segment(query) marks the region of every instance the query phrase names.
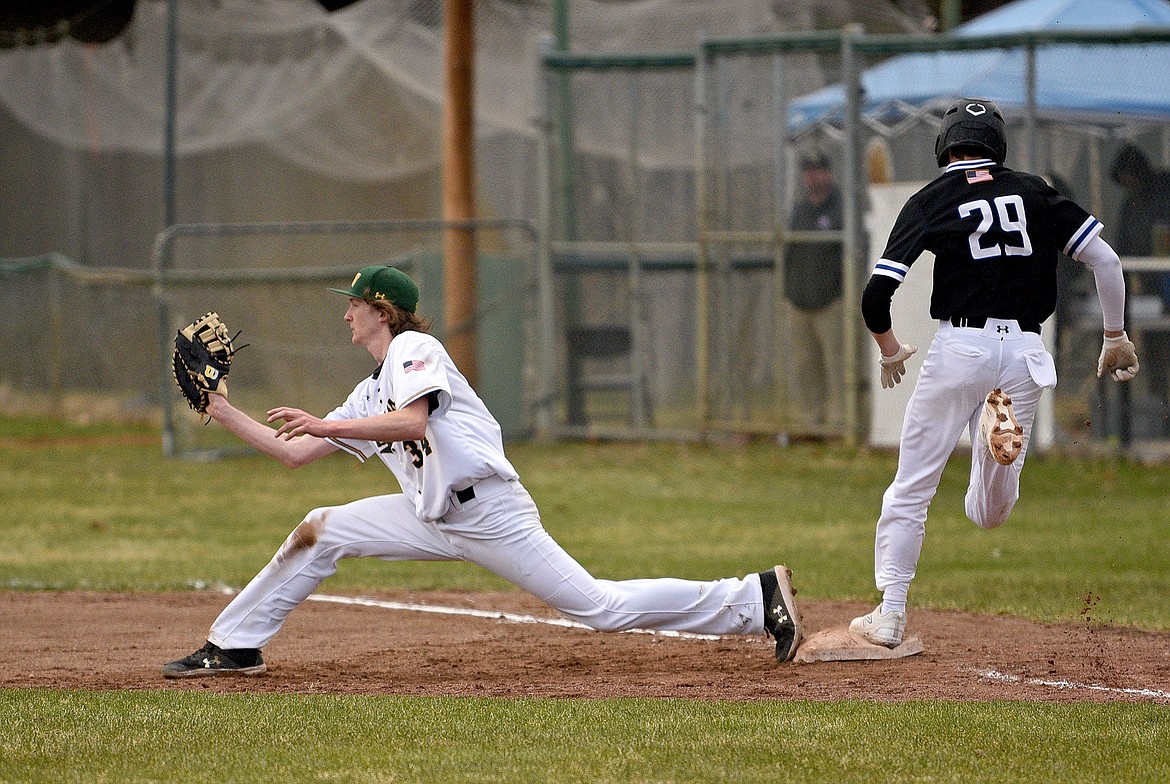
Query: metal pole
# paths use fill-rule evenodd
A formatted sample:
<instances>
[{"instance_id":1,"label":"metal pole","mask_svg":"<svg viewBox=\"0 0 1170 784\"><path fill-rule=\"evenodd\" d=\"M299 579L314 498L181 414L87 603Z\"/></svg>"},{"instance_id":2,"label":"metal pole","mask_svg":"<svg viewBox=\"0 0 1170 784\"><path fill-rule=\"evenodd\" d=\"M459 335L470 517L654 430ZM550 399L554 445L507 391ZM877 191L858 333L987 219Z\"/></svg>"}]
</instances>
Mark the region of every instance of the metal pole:
<instances>
[{"instance_id":1,"label":"metal pole","mask_svg":"<svg viewBox=\"0 0 1170 784\"><path fill-rule=\"evenodd\" d=\"M61 268L56 261L56 254L51 254L49 258L48 274L49 280L49 336L50 358L50 388L54 408L59 411L62 407L63 392L62 379L63 355L63 317L62 313Z\"/></svg>"},{"instance_id":2,"label":"metal pole","mask_svg":"<svg viewBox=\"0 0 1170 784\"><path fill-rule=\"evenodd\" d=\"M575 199L575 142L573 126L570 73L559 68L556 72L555 107L555 121L558 144L558 164L556 168L557 195L556 214L560 221L563 240L571 243L578 239L578 232ZM567 424L582 426L587 423L584 394L580 381L582 373L581 361L570 342L566 356L565 412ZM567 272L562 285L562 328L571 334L581 320L580 288L575 272ZM555 49L559 52L568 52L570 48L569 22L567 0L553 0L551 10Z\"/></svg>"},{"instance_id":3,"label":"metal pole","mask_svg":"<svg viewBox=\"0 0 1170 784\"><path fill-rule=\"evenodd\" d=\"M854 41L864 33L859 26L851 26L845 30L841 40L842 71L846 86L845 95L845 130L842 219L844 234L842 261L843 267L843 304L846 315L843 326L844 354L844 438L847 445L857 445L858 434L859 331L857 327L859 273L863 206L863 189L867 180L861 177L861 116L862 90L859 58L854 48Z\"/></svg>"},{"instance_id":4,"label":"metal pole","mask_svg":"<svg viewBox=\"0 0 1170 784\"><path fill-rule=\"evenodd\" d=\"M164 230L177 222L176 192L177 103L178 37L178 0L168 0L166 33L167 59L165 90L164 163L164 207L163 226ZM160 356L160 402L162 413L162 435L164 456L173 456L176 450L170 366L172 350L171 327L169 309L165 296L164 278L171 258L169 246L166 254L159 257L155 293L157 303L158 337Z\"/></svg>"},{"instance_id":5,"label":"metal pole","mask_svg":"<svg viewBox=\"0 0 1170 784\"><path fill-rule=\"evenodd\" d=\"M1031 172L1035 164L1036 134L1037 123L1036 66L1036 47L1034 41L1029 41L1025 47L1025 108L1025 135L1021 169Z\"/></svg>"},{"instance_id":6,"label":"metal pole","mask_svg":"<svg viewBox=\"0 0 1170 784\"><path fill-rule=\"evenodd\" d=\"M941 0L940 15L940 27L942 32L950 32L961 23L961 0Z\"/></svg>"},{"instance_id":7,"label":"metal pole","mask_svg":"<svg viewBox=\"0 0 1170 784\"><path fill-rule=\"evenodd\" d=\"M178 0L168 0L166 33L167 53L164 132L165 136L164 149L164 211L163 222L164 228L173 225L177 221L176 196L176 146L177 124L177 57Z\"/></svg>"},{"instance_id":8,"label":"metal pole","mask_svg":"<svg viewBox=\"0 0 1170 784\"><path fill-rule=\"evenodd\" d=\"M642 311L642 282L640 252L638 245L642 237L641 224L642 197L638 161L639 112L638 71L630 73L630 93L631 121L628 160L632 214L628 250L629 314L631 337L630 368L633 382L631 392L631 419L634 427L643 428L647 425L646 376L644 361L646 344L645 327Z\"/></svg>"},{"instance_id":9,"label":"metal pole","mask_svg":"<svg viewBox=\"0 0 1170 784\"><path fill-rule=\"evenodd\" d=\"M556 352L553 272L552 268L550 246L552 231L551 123L549 96L549 73L541 64L537 69L536 101L538 130L537 137L537 255L538 391L535 416L535 427L538 438L548 438L553 424L552 405L555 393L554 373ZM545 55L553 50L554 41L550 35L541 40L541 51Z\"/></svg>"},{"instance_id":10,"label":"metal pole","mask_svg":"<svg viewBox=\"0 0 1170 784\"><path fill-rule=\"evenodd\" d=\"M789 223L792 210L788 160L788 99L782 52L772 54L774 95L775 148L773 165L774 187L773 244L774 266L774 333L775 349L774 374L776 391L775 415L782 441L787 441L790 424L790 395L792 387L789 371L792 359L791 344L791 320L784 290Z\"/></svg>"},{"instance_id":11,"label":"metal pole","mask_svg":"<svg viewBox=\"0 0 1170 784\"><path fill-rule=\"evenodd\" d=\"M712 193L710 199L710 222L718 233L728 229L729 193L726 158L729 145L729 128L730 80L727 67L722 59L714 59L710 65L711 89L713 104L709 120L713 122L712 147L710 151ZM713 260L713 307L720 317L714 326L709 322L709 339L713 350L710 362L716 376L726 379L728 383L735 383L741 379L732 380L727 374L730 361L728 330L732 328L732 271L730 263L730 244L719 234L715 234L716 250ZM735 397L724 384L709 384L713 420L726 414L729 402Z\"/></svg>"},{"instance_id":12,"label":"metal pole","mask_svg":"<svg viewBox=\"0 0 1170 784\"><path fill-rule=\"evenodd\" d=\"M575 140L573 130L569 72L558 69L556 94L557 108L557 127L561 160L559 188L560 207L563 224L563 239L570 242L577 240L577 232L574 190L575 181L574 166ZM552 8L555 49L559 52L568 52L570 48L569 25L567 0L554 0Z\"/></svg>"},{"instance_id":13,"label":"metal pole","mask_svg":"<svg viewBox=\"0 0 1170 784\"><path fill-rule=\"evenodd\" d=\"M712 414L709 359L710 347L710 286L709 273L711 258L709 231L709 209L707 145L708 119L707 91L709 54L705 44L705 35L700 38L700 52L696 62L694 94L696 233L698 247L696 275L696 378L698 389L698 406L697 417L699 429L705 432L710 425Z\"/></svg>"}]
</instances>

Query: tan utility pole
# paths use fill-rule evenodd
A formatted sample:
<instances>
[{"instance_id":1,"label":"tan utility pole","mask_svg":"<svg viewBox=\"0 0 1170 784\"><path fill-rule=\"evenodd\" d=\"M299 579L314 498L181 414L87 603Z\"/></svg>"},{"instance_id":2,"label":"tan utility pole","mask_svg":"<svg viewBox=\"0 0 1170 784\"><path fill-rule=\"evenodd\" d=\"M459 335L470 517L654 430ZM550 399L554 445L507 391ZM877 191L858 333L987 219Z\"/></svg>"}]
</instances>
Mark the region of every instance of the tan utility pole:
<instances>
[{"instance_id":1,"label":"tan utility pole","mask_svg":"<svg viewBox=\"0 0 1170 784\"><path fill-rule=\"evenodd\" d=\"M444 64L446 96L443 113L443 219L449 223L465 223L459 226L448 226L444 232L445 311L446 343L450 355L474 388L478 382L476 309L477 297L475 242L475 230L467 223L475 218L473 90L474 84L474 25L473 0L445 0L445 51Z\"/></svg>"}]
</instances>

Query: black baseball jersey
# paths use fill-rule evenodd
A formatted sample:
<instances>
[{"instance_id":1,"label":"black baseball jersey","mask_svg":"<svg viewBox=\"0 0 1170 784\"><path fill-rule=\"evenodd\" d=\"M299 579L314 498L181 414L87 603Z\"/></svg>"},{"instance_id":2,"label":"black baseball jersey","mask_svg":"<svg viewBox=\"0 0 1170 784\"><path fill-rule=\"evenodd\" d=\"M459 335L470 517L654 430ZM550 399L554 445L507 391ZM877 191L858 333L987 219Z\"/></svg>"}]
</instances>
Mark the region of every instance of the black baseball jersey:
<instances>
[{"instance_id":1,"label":"black baseball jersey","mask_svg":"<svg viewBox=\"0 0 1170 784\"><path fill-rule=\"evenodd\" d=\"M1058 251L1074 257L1102 230L1100 222L1074 202L1061 195L1038 176L1013 170L985 159L953 162L944 173L912 196L901 209L882 256L874 268L872 283L880 283L879 277L893 279L895 289L924 250L936 254L930 309L931 318L1014 319L1023 324L1039 325L1053 313L1056 301ZM877 288L888 289L888 280Z\"/></svg>"}]
</instances>

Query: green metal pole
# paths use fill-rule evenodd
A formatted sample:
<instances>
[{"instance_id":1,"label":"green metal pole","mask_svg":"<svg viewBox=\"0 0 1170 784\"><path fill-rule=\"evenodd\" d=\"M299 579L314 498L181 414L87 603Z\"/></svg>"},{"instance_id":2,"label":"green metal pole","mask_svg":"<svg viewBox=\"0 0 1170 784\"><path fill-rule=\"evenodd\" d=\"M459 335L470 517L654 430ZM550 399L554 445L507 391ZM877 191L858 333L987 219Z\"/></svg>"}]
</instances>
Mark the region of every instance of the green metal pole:
<instances>
[{"instance_id":1,"label":"green metal pole","mask_svg":"<svg viewBox=\"0 0 1170 784\"><path fill-rule=\"evenodd\" d=\"M639 113L636 109L631 112L630 139L627 162L633 206L628 243L628 275L629 297L628 309L631 341L630 368L632 378L630 422L637 428L645 428L649 424L648 409L647 381L644 363L646 337L642 306L642 274L639 244L643 235L641 215L642 195L638 161L640 126ZM638 75L632 72L628 77L630 106L636 107L640 106Z\"/></svg>"},{"instance_id":2,"label":"green metal pole","mask_svg":"<svg viewBox=\"0 0 1170 784\"><path fill-rule=\"evenodd\" d=\"M774 335L776 348L773 365L776 395L774 410L778 443L787 445L792 427L790 400L795 383L787 369L791 367L791 311L785 298L784 281L787 259L792 202L789 174L789 135L788 124L789 100L785 76L784 53L772 52L773 105L775 129L773 168L773 243Z\"/></svg>"},{"instance_id":3,"label":"green metal pole","mask_svg":"<svg viewBox=\"0 0 1170 784\"><path fill-rule=\"evenodd\" d=\"M860 417L858 396L860 336L855 314L860 312L856 294L859 290L861 238L864 211L863 196L869 180L861 176L862 93L861 80L862 64L853 44L864 32L860 26L851 26L845 30L841 40L842 67L845 90L843 208L844 250L842 262L844 266L843 271L844 303L847 315L843 325L844 339L844 442L851 447L858 443Z\"/></svg>"},{"instance_id":4,"label":"green metal pole","mask_svg":"<svg viewBox=\"0 0 1170 784\"><path fill-rule=\"evenodd\" d=\"M176 198L175 193L177 102L177 28L178 0L168 0L166 33L167 53L165 97L164 156L164 212L163 221L164 229L176 223Z\"/></svg>"},{"instance_id":5,"label":"green metal pole","mask_svg":"<svg viewBox=\"0 0 1170 784\"><path fill-rule=\"evenodd\" d=\"M696 62L694 96L695 147L695 209L697 225L696 230L698 249L696 275L696 376L698 391L698 403L697 418L699 429L705 433L710 426L713 415L710 376L710 331L711 327L710 290L711 240L708 232L711 228L709 181L710 166L708 158L707 142L709 129L707 71L709 55L704 45Z\"/></svg>"},{"instance_id":6,"label":"green metal pole","mask_svg":"<svg viewBox=\"0 0 1170 784\"><path fill-rule=\"evenodd\" d=\"M961 0L941 0L940 9L940 27L942 32L950 32L961 23Z\"/></svg>"},{"instance_id":7,"label":"green metal pole","mask_svg":"<svg viewBox=\"0 0 1170 784\"><path fill-rule=\"evenodd\" d=\"M555 84L555 121L558 144L557 212L560 219L563 241L573 242L578 239L574 188L575 172L575 142L573 128L573 115L570 88L570 73L564 69L557 69ZM584 395L580 384L581 366L570 342L566 357L565 409L567 422L571 425L585 425ZM571 332L580 321L581 306L579 288L575 273L566 274L562 291L563 328ZM570 48L568 0L554 0L551 6L554 48L558 52L568 52Z\"/></svg>"},{"instance_id":8,"label":"green metal pole","mask_svg":"<svg viewBox=\"0 0 1170 784\"><path fill-rule=\"evenodd\" d=\"M540 67L537 74L536 99L538 121L537 188L537 301L539 331L538 372L538 391L535 416L536 437L540 439L548 439L554 423L553 405L556 393L556 347L558 342L554 334L555 324L555 286L550 247L552 236L553 206L552 124L550 102L550 75L547 69ZM551 52L554 44L551 36L545 36L541 42L542 55Z\"/></svg>"},{"instance_id":9,"label":"green metal pole","mask_svg":"<svg viewBox=\"0 0 1170 784\"><path fill-rule=\"evenodd\" d=\"M175 224L177 211L175 190L177 105L178 31L178 0L167 0L167 62L165 92L164 163L164 205L163 226L164 230ZM175 456L176 445L172 397L173 391L170 380L171 342L170 313L165 297L164 276L171 257L169 251L159 258L158 275L155 291L158 311L158 336L160 355L160 401L163 423L163 451L166 456Z\"/></svg>"}]
</instances>

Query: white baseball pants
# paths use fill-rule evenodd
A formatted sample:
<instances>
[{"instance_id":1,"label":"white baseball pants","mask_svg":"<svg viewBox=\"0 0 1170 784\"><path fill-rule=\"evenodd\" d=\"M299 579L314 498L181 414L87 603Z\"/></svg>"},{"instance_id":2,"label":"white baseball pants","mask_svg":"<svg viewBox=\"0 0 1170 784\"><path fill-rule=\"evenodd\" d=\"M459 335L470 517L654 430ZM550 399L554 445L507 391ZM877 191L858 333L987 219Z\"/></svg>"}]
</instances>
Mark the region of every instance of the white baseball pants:
<instances>
[{"instance_id":1,"label":"white baseball pants","mask_svg":"<svg viewBox=\"0 0 1170 784\"><path fill-rule=\"evenodd\" d=\"M370 497L340 506L314 509L289 536L272 559L227 606L213 624L207 639L224 649L263 648L279 630L288 614L309 596L325 578L333 574L341 558L372 557L388 560L460 560L475 563L533 594L571 619L605 632L638 628L714 634L764 634L762 594L758 574L706 582L670 578L615 581L595 579L551 538L542 526L536 505L520 482L494 477L475 484L476 497L461 505L455 500L447 516L433 523L419 520L411 503L401 494Z\"/></svg>"},{"instance_id":2,"label":"white baseball pants","mask_svg":"<svg viewBox=\"0 0 1170 784\"><path fill-rule=\"evenodd\" d=\"M942 321L924 360L919 377L906 409L901 438L897 474L885 493L877 528L875 550L875 580L886 610L903 609L922 549L928 507L934 497L946 463L966 427L971 437L972 467L964 504L967 517L983 528L994 528L1004 523L1019 497L1019 481L1029 444L1036 411L1043 389L1056 386L1055 364L1038 334L1022 331L1015 321L990 319L982 329L958 328ZM987 394L998 387L1010 397L1017 418L1024 431L1023 450L1015 462L1007 466L999 465L978 438L980 417Z\"/></svg>"}]
</instances>

